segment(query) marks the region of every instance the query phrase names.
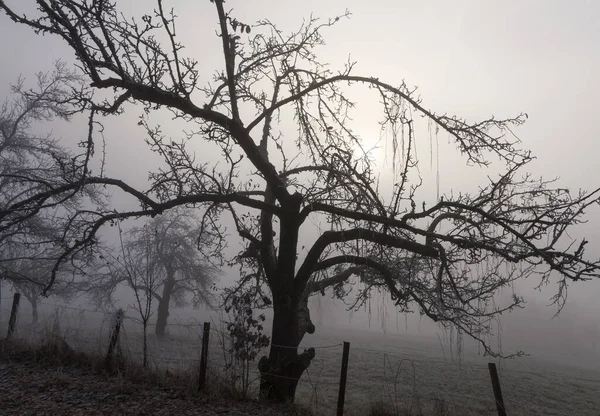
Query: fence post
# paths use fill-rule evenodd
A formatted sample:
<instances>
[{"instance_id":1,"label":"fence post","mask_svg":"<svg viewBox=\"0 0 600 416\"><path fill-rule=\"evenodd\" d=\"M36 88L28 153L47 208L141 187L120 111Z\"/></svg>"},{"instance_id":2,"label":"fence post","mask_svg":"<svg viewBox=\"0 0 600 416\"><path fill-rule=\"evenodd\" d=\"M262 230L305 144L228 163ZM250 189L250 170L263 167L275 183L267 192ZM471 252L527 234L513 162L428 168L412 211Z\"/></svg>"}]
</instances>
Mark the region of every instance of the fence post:
<instances>
[{"instance_id":1,"label":"fence post","mask_svg":"<svg viewBox=\"0 0 600 416\"><path fill-rule=\"evenodd\" d=\"M343 349L342 364L341 368L339 390L338 397L337 412L337 416L343 416L344 409L345 395L346 385L349 354L350 342L343 342Z\"/></svg>"},{"instance_id":2,"label":"fence post","mask_svg":"<svg viewBox=\"0 0 600 416\"><path fill-rule=\"evenodd\" d=\"M114 352L118 342L120 331L124 317L124 313L122 309L118 309L116 313L114 319L114 326L112 331L108 348L107 354L105 358L105 369L110 372L111 366L112 361L113 363Z\"/></svg>"},{"instance_id":3,"label":"fence post","mask_svg":"<svg viewBox=\"0 0 600 416\"><path fill-rule=\"evenodd\" d=\"M500 383L495 363L491 362L488 365L490 375L496 404L497 411L499 416L507 416L501 390Z\"/></svg>"},{"instance_id":4,"label":"fence post","mask_svg":"<svg viewBox=\"0 0 600 416\"><path fill-rule=\"evenodd\" d=\"M209 341L210 327L210 322L204 322L202 344L200 364L198 390L202 390L205 386L207 365L208 357Z\"/></svg>"},{"instance_id":5,"label":"fence post","mask_svg":"<svg viewBox=\"0 0 600 416\"><path fill-rule=\"evenodd\" d=\"M14 331L18 313L18 309L20 300L20 293L14 293L13 300L10 317L9 319L9 323L7 335L7 339L11 338Z\"/></svg>"}]
</instances>

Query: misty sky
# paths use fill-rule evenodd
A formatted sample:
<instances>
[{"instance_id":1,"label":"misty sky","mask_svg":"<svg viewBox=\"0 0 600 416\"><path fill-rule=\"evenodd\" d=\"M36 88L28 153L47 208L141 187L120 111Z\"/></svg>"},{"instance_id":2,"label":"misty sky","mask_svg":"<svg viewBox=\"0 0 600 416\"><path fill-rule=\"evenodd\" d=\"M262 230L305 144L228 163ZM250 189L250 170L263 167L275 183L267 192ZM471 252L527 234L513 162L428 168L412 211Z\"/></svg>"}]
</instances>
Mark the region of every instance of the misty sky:
<instances>
[{"instance_id":1,"label":"misty sky","mask_svg":"<svg viewBox=\"0 0 600 416\"><path fill-rule=\"evenodd\" d=\"M550 178L560 175L559 185L592 190L600 185L600 177L596 173L600 133L597 111L600 94L600 2L579 0L570 2L549 0L493 1L464 0L427 2L388 0L369 2L355 0L255 1L230 0L226 4L240 21L250 23L266 17L284 30L294 29L312 12L315 16L328 17L343 13L347 8L352 14L351 18L324 32L327 44L318 54L335 68L346 62L348 55L357 62L355 74L374 76L392 84L398 84L404 79L408 85L417 85L425 106L439 113L457 114L472 121L494 115L501 118L515 116L522 111L530 115L527 124L514 131L538 158L529 168L534 174ZM8 83L22 75L31 78L36 71L50 69L57 58L72 61L72 52L57 38L36 36L29 28L17 26L3 16L0 20L0 33L3 64L0 68L0 94L8 92ZM147 172L157 160L145 147L142 130L136 125L138 112L132 107L125 117L108 121L106 135L109 175L142 186L146 183ZM187 52L200 61L203 75L208 78L214 71L224 69L219 39L215 34L217 18L213 7L208 0L179 0L170 2L179 16L177 37L188 47ZM461 191L485 183L485 170L465 170L463 160L440 136L439 160L440 192ZM593 316L600 312L596 298L600 291L600 281L571 286L570 301ZM571 236L591 239L587 254L592 258L600 257L600 210L589 212L590 223L578 228ZM359 132L370 145L378 144L378 127L372 120L371 108L360 108L360 95L356 96L360 109L355 118ZM56 125L53 132L73 145L85 131L84 121L76 121L72 126ZM139 14L154 2L146 0L118 0L122 12ZM539 296L527 290L528 299L544 304L551 295L551 287ZM375 151L385 183L385 145ZM424 155L431 149L426 134L416 134ZM424 156L421 167L426 177L437 168ZM165 127L174 136L179 131L177 126ZM26 0L12 0L11 4L34 3ZM529 290L538 283L534 281L523 284Z\"/></svg>"}]
</instances>

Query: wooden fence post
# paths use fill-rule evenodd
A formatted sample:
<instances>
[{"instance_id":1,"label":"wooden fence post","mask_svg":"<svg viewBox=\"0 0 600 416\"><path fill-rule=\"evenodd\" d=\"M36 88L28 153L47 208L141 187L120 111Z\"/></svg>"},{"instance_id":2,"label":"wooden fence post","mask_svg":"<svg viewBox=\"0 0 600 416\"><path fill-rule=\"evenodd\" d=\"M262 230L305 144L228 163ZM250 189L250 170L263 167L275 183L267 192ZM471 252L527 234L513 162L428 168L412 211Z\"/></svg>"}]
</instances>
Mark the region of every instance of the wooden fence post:
<instances>
[{"instance_id":1,"label":"wooden fence post","mask_svg":"<svg viewBox=\"0 0 600 416\"><path fill-rule=\"evenodd\" d=\"M501 390L500 383L495 363L490 362L488 365L490 375L496 404L497 411L499 416L507 416Z\"/></svg>"},{"instance_id":2,"label":"wooden fence post","mask_svg":"<svg viewBox=\"0 0 600 416\"><path fill-rule=\"evenodd\" d=\"M343 342L343 349L342 364L341 368L339 388L337 408L337 416L343 416L344 408L345 397L346 385L349 354L350 342Z\"/></svg>"},{"instance_id":3,"label":"wooden fence post","mask_svg":"<svg viewBox=\"0 0 600 416\"><path fill-rule=\"evenodd\" d=\"M7 335L7 339L10 339L15 329L16 322L17 320L18 310L20 299L20 293L14 293L13 300L10 317L9 319L9 323Z\"/></svg>"},{"instance_id":4,"label":"wooden fence post","mask_svg":"<svg viewBox=\"0 0 600 416\"><path fill-rule=\"evenodd\" d=\"M122 309L118 309L116 313L114 319L114 326L111 335L107 353L106 355L104 364L107 371L110 371L115 353L119 337L120 331L124 317L124 313Z\"/></svg>"},{"instance_id":5,"label":"wooden fence post","mask_svg":"<svg viewBox=\"0 0 600 416\"><path fill-rule=\"evenodd\" d=\"M202 390L205 386L207 365L208 357L209 341L210 329L210 322L205 322L203 328L202 345L201 354L199 375L198 390Z\"/></svg>"}]
</instances>

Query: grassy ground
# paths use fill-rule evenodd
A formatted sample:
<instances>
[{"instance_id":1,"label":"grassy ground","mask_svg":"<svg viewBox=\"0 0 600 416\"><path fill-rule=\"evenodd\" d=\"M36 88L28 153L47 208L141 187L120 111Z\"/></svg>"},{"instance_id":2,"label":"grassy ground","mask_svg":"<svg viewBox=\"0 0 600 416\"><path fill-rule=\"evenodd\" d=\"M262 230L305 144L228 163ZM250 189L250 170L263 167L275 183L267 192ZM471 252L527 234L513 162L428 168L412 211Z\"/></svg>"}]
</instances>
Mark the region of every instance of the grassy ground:
<instances>
[{"instance_id":1,"label":"grassy ground","mask_svg":"<svg viewBox=\"0 0 600 416\"><path fill-rule=\"evenodd\" d=\"M335 414L339 382L343 341L351 342L345 407L347 415L468 415L495 414L495 405L487 367L488 358L466 353L460 361L440 352L440 346L430 340L397 335L389 336L373 332L350 333L331 328L321 329L317 333L305 338L304 345L316 347L317 356L299 383L296 402L318 416ZM528 358L497 363L508 415L600 415L600 376L597 372ZM89 356L102 356L107 349L111 317L101 313L54 308L42 311L40 322L33 327L20 319L16 335L34 345L41 345L50 334L58 334L75 351L85 352ZM156 383L166 376L189 388L197 373L202 333L202 320L180 320L171 316L168 337L162 341L148 335L148 353L149 367ZM228 394L228 400L232 398L230 381L223 374L227 359L222 343L228 339L213 322L209 350L209 383L211 387L220 386L217 396ZM127 361L136 364L128 377L135 376L143 355L143 338L139 324L126 319L121 339L122 350ZM7 319L0 319L0 337L5 334ZM253 382L250 391L256 397L258 382ZM258 379L256 367L252 365L252 376Z\"/></svg>"},{"instance_id":2,"label":"grassy ground","mask_svg":"<svg viewBox=\"0 0 600 416\"><path fill-rule=\"evenodd\" d=\"M251 400L231 400L223 386L213 384L199 394L193 375L169 371L159 372L145 370L136 364L123 362L118 370L110 373L105 370L102 357L74 351L63 342L56 340L33 345L22 341L11 341L1 340L0 345L0 407L2 415L152 415L169 415L292 416L301 416L311 413L294 406L266 406Z\"/></svg>"}]
</instances>

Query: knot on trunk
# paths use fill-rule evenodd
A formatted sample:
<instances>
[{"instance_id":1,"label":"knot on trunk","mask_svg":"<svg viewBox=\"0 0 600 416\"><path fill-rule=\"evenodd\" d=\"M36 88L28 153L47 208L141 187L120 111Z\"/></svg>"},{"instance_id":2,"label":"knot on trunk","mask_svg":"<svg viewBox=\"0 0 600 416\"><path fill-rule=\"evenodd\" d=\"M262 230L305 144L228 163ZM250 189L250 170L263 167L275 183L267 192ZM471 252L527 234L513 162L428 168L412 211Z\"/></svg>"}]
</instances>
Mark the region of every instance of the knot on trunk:
<instances>
[{"instance_id":1,"label":"knot on trunk","mask_svg":"<svg viewBox=\"0 0 600 416\"><path fill-rule=\"evenodd\" d=\"M297 309L298 335L298 342L301 341L305 333L312 334L315 332L315 326L312 322L310 315L310 311L308 307L308 296L303 295L298 304Z\"/></svg>"},{"instance_id":2,"label":"knot on trunk","mask_svg":"<svg viewBox=\"0 0 600 416\"><path fill-rule=\"evenodd\" d=\"M293 402L294 397L297 384L304 371L309 367L316 354L315 348L309 348L300 354L294 353L292 358L285 359L282 355L276 356L280 359L272 358L270 359L265 356L261 357L258 363L258 368L261 374L260 393L261 400L278 403L289 401Z\"/></svg>"},{"instance_id":3,"label":"knot on trunk","mask_svg":"<svg viewBox=\"0 0 600 416\"><path fill-rule=\"evenodd\" d=\"M267 356L262 356L259 361L258 364L258 369L260 373L267 373L271 371L271 368L269 360Z\"/></svg>"},{"instance_id":4,"label":"knot on trunk","mask_svg":"<svg viewBox=\"0 0 600 416\"><path fill-rule=\"evenodd\" d=\"M312 360L316 355L315 348L311 347L298 356L298 359L304 367L304 369L308 368Z\"/></svg>"}]
</instances>

